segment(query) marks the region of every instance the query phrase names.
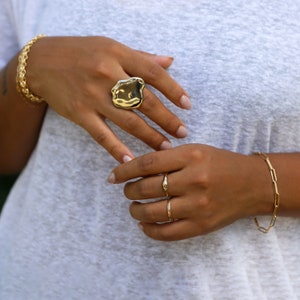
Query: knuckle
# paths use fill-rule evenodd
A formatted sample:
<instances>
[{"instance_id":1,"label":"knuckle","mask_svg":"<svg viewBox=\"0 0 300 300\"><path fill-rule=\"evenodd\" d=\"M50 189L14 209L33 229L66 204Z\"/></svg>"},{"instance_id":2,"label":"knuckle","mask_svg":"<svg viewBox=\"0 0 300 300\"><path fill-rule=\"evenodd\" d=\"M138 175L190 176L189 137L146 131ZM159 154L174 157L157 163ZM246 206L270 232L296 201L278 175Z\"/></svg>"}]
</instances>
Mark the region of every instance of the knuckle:
<instances>
[{"instance_id":1,"label":"knuckle","mask_svg":"<svg viewBox=\"0 0 300 300\"><path fill-rule=\"evenodd\" d=\"M201 213L207 215L205 216L211 215L211 211L212 201L209 197L203 196L204 197L199 197L195 202L195 211L200 211Z\"/></svg>"},{"instance_id":2,"label":"knuckle","mask_svg":"<svg viewBox=\"0 0 300 300\"><path fill-rule=\"evenodd\" d=\"M174 238L172 234L169 230L165 230L165 228L161 227L156 227L153 231L152 235L155 239L163 241L170 241L174 240Z\"/></svg>"},{"instance_id":3,"label":"knuckle","mask_svg":"<svg viewBox=\"0 0 300 300\"><path fill-rule=\"evenodd\" d=\"M149 185L150 184L145 183L142 181L141 180L137 186L137 192L141 199L143 199L148 198L148 197L151 193L151 189Z\"/></svg>"},{"instance_id":4,"label":"knuckle","mask_svg":"<svg viewBox=\"0 0 300 300\"><path fill-rule=\"evenodd\" d=\"M111 145L109 149L108 150L109 153L114 157L118 157L120 152L121 148L119 144L115 143L116 144Z\"/></svg>"},{"instance_id":5,"label":"knuckle","mask_svg":"<svg viewBox=\"0 0 300 300\"><path fill-rule=\"evenodd\" d=\"M112 54L114 56L118 57L123 56L124 53L126 48L125 45L122 44L114 40L109 40L107 43L107 48L108 53Z\"/></svg>"},{"instance_id":6,"label":"knuckle","mask_svg":"<svg viewBox=\"0 0 300 300\"><path fill-rule=\"evenodd\" d=\"M154 98L152 94L150 93L146 93L145 91L144 96L144 102L142 108L145 114L146 113L147 115L147 112L152 111L153 111L153 109L156 105L157 103ZM148 105L144 105L145 102Z\"/></svg>"},{"instance_id":7,"label":"knuckle","mask_svg":"<svg viewBox=\"0 0 300 300\"><path fill-rule=\"evenodd\" d=\"M181 124L181 123L177 117L175 115L171 114L168 118L166 118L165 122L167 123L165 124L166 128L170 128L171 132L172 131L175 135L178 129Z\"/></svg>"},{"instance_id":8,"label":"knuckle","mask_svg":"<svg viewBox=\"0 0 300 300\"><path fill-rule=\"evenodd\" d=\"M101 145L105 145L107 143L108 137L104 132L99 132L94 136L96 137L94 137L97 142Z\"/></svg>"},{"instance_id":9,"label":"knuckle","mask_svg":"<svg viewBox=\"0 0 300 300\"><path fill-rule=\"evenodd\" d=\"M161 75L162 71L162 70L161 66L155 63L151 64L148 70L147 77L148 75L148 79L152 81L152 82L158 80Z\"/></svg>"},{"instance_id":10,"label":"knuckle","mask_svg":"<svg viewBox=\"0 0 300 300\"><path fill-rule=\"evenodd\" d=\"M96 63L94 67L94 71L97 77L103 77L107 79L113 80L114 78L113 73L113 69L111 65L107 62L102 60Z\"/></svg>"},{"instance_id":11,"label":"knuckle","mask_svg":"<svg viewBox=\"0 0 300 300\"><path fill-rule=\"evenodd\" d=\"M138 130L138 126L140 122L139 118L134 114L130 114L126 119L124 123L125 124L125 128L130 131L133 132L131 131L136 131L137 128Z\"/></svg>"},{"instance_id":12,"label":"knuckle","mask_svg":"<svg viewBox=\"0 0 300 300\"><path fill-rule=\"evenodd\" d=\"M204 156L204 154L202 150L197 147L191 147L191 148L188 152L188 154L191 160L196 162L199 161L203 160Z\"/></svg>"},{"instance_id":13,"label":"knuckle","mask_svg":"<svg viewBox=\"0 0 300 300\"><path fill-rule=\"evenodd\" d=\"M155 160L153 156L151 156L147 155L142 157L141 158L138 162L138 166L140 170L144 171L148 171L152 169L155 164Z\"/></svg>"},{"instance_id":14,"label":"knuckle","mask_svg":"<svg viewBox=\"0 0 300 300\"><path fill-rule=\"evenodd\" d=\"M145 219L145 220L152 222L158 221L157 220L157 215L155 210L153 206L151 205L144 204L143 207L143 215Z\"/></svg>"},{"instance_id":15,"label":"knuckle","mask_svg":"<svg viewBox=\"0 0 300 300\"><path fill-rule=\"evenodd\" d=\"M205 190L208 189L210 182L210 178L208 173L204 171L201 171L194 175L190 182L191 185L200 187Z\"/></svg>"}]
</instances>

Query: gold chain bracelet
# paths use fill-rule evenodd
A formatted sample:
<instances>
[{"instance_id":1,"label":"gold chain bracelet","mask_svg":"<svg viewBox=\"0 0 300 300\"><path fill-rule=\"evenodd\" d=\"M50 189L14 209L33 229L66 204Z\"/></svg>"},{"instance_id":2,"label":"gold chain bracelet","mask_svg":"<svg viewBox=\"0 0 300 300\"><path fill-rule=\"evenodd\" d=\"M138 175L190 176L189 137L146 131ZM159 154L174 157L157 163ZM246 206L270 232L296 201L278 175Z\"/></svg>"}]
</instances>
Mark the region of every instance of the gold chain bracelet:
<instances>
[{"instance_id":1,"label":"gold chain bracelet","mask_svg":"<svg viewBox=\"0 0 300 300\"><path fill-rule=\"evenodd\" d=\"M273 214L268 227L266 228L260 225L257 219L257 217L254 218L255 223L259 231L263 232L264 233L268 233L271 228L275 225L277 217L277 211L279 206L280 200L280 195L278 189L276 172L270 161L269 157L264 153L260 152L256 153L253 153L262 157L266 163L269 169L270 174L274 191L274 205Z\"/></svg>"},{"instance_id":2,"label":"gold chain bracelet","mask_svg":"<svg viewBox=\"0 0 300 300\"><path fill-rule=\"evenodd\" d=\"M45 36L46 35L38 35L29 41L24 47L21 51L18 57L18 62L16 79L16 83L17 91L28 101L34 103L40 103L44 101L44 99L38 96L33 94L28 87L26 80L26 69L28 57L30 51L33 44L39 39Z\"/></svg>"}]
</instances>

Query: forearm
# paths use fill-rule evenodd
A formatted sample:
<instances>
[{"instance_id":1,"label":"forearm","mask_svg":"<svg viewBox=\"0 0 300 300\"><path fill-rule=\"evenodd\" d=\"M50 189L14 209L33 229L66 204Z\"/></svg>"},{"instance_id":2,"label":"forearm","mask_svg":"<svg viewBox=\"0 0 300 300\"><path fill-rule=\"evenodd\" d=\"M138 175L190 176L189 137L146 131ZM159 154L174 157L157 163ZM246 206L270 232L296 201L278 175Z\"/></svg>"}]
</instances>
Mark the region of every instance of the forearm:
<instances>
[{"instance_id":1,"label":"forearm","mask_svg":"<svg viewBox=\"0 0 300 300\"><path fill-rule=\"evenodd\" d=\"M1 87L0 100L0 139L1 143L0 152L0 174L17 173L23 168L36 144L46 109L46 104L33 105L26 102L19 94L16 89L16 85L15 81L17 64L17 55L9 63L0 73L0 83Z\"/></svg>"}]
</instances>

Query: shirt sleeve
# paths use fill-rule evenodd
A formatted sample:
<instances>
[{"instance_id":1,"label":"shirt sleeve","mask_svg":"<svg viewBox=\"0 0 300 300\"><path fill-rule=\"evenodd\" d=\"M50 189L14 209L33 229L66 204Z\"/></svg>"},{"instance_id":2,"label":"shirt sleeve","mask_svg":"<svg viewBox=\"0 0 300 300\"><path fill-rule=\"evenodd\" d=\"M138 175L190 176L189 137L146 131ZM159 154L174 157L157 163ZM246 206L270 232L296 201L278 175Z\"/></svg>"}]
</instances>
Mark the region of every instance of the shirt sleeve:
<instances>
[{"instance_id":1,"label":"shirt sleeve","mask_svg":"<svg viewBox=\"0 0 300 300\"><path fill-rule=\"evenodd\" d=\"M13 56L19 51L19 47L15 28L16 28L15 24L14 19L13 9L10 0L1 0L0 3L0 69L2 69Z\"/></svg>"}]
</instances>

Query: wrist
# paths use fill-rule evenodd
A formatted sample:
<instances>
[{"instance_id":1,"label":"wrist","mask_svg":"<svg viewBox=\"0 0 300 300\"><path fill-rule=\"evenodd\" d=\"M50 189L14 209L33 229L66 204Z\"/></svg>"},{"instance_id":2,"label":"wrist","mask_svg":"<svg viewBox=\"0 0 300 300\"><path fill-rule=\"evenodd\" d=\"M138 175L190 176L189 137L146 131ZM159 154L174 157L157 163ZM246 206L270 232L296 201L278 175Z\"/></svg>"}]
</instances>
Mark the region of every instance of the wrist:
<instances>
[{"instance_id":1,"label":"wrist","mask_svg":"<svg viewBox=\"0 0 300 300\"><path fill-rule=\"evenodd\" d=\"M38 104L36 103L41 103L45 100L43 98L37 95L32 92L28 85L26 76L27 68L27 63L29 56L31 48L37 41L39 39L45 36L43 35L38 35L27 43L21 51L18 57L18 62L16 76L16 84L17 90L27 102Z\"/></svg>"},{"instance_id":2,"label":"wrist","mask_svg":"<svg viewBox=\"0 0 300 300\"><path fill-rule=\"evenodd\" d=\"M248 198L251 202L251 206L249 210L249 216L264 215L272 215L274 201L274 196L271 177L267 166L263 159L257 155L253 154L248 156L248 167L251 171L248 181L249 179L250 194Z\"/></svg>"}]
</instances>

